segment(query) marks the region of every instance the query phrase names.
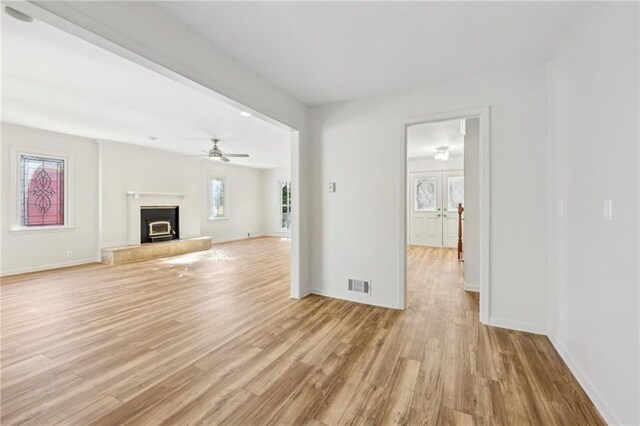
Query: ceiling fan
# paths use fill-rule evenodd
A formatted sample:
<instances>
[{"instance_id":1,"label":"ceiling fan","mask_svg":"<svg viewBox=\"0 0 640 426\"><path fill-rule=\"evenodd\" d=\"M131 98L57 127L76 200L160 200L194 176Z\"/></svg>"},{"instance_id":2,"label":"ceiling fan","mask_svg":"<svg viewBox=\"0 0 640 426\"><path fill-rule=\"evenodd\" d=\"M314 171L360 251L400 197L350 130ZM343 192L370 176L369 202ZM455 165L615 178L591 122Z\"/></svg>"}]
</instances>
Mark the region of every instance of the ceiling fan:
<instances>
[{"instance_id":1,"label":"ceiling fan","mask_svg":"<svg viewBox=\"0 0 640 426\"><path fill-rule=\"evenodd\" d=\"M231 160L227 157L249 157L249 154L240 154L224 153L218 148L217 143L221 140L214 138L211 139L214 145L209 151L202 151L208 153L204 155L196 155L191 157L208 157L214 159L219 159L224 162L228 162Z\"/></svg>"}]
</instances>

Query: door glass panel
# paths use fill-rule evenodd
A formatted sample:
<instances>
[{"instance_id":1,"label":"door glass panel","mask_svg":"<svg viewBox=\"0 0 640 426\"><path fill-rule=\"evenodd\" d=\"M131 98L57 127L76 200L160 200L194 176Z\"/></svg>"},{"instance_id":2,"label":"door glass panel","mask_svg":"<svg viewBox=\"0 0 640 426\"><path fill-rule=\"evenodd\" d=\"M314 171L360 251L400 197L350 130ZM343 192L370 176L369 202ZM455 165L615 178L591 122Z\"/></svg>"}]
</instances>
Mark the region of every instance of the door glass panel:
<instances>
[{"instance_id":1,"label":"door glass panel","mask_svg":"<svg viewBox=\"0 0 640 426\"><path fill-rule=\"evenodd\" d=\"M464 206L464 177L460 176L456 177L448 177L447 182L447 195L448 205L447 210L452 212L458 210L458 204L462 203Z\"/></svg>"},{"instance_id":2,"label":"door glass panel","mask_svg":"<svg viewBox=\"0 0 640 426\"><path fill-rule=\"evenodd\" d=\"M436 212L436 195L437 181L435 177L428 177L426 178L417 178L415 181L415 211L430 212Z\"/></svg>"}]
</instances>

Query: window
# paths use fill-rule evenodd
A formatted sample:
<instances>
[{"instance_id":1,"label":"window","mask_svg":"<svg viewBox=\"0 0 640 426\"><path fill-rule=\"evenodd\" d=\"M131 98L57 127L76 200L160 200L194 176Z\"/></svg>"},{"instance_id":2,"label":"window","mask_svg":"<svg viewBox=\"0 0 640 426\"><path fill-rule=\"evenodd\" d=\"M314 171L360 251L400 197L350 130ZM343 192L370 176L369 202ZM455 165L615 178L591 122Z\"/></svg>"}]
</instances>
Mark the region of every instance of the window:
<instances>
[{"instance_id":1,"label":"window","mask_svg":"<svg viewBox=\"0 0 640 426\"><path fill-rule=\"evenodd\" d=\"M448 177L447 188L448 211L453 212L458 212L458 204L464 204L464 177L460 176L456 176L454 177Z\"/></svg>"},{"instance_id":2,"label":"window","mask_svg":"<svg viewBox=\"0 0 640 426\"><path fill-rule=\"evenodd\" d=\"M279 183L280 217L280 222L281 230L286 231L290 231L291 219L291 181L280 181Z\"/></svg>"},{"instance_id":3,"label":"window","mask_svg":"<svg viewBox=\"0 0 640 426\"><path fill-rule=\"evenodd\" d=\"M437 179L434 177L428 177L426 178L419 178L415 180L415 211L430 212L436 212L436 197Z\"/></svg>"},{"instance_id":4,"label":"window","mask_svg":"<svg viewBox=\"0 0 640 426\"><path fill-rule=\"evenodd\" d=\"M209 184L209 198L210 208L209 219L211 220L228 218L228 198L227 177L211 176Z\"/></svg>"},{"instance_id":5,"label":"window","mask_svg":"<svg viewBox=\"0 0 640 426\"><path fill-rule=\"evenodd\" d=\"M19 154L19 186L18 190L19 204L19 226L26 227L65 226L65 172L66 160L61 158L52 158L27 154Z\"/></svg>"}]
</instances>

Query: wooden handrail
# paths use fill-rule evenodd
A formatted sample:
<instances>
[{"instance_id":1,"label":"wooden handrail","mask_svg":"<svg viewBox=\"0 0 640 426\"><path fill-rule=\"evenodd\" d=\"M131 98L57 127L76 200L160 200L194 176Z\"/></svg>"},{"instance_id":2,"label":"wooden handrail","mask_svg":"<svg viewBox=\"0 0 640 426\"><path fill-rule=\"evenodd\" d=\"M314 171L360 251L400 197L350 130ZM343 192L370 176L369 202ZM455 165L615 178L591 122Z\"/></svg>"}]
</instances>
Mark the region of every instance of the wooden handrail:
<instances>
[{"instance_id":1,"label":"wooden handrail","mask_svg":"<svg viewBox=\"0 0 640 426\"><path fill-rule=\"evenodd\" d=\"M457 254L458 260L459 260L463 261L462 256L463 249L462 236L463 229L462 224L462 214L464 210L462 203L458 203L458 235L457 250Z\"/></svg>"}]
</instances>

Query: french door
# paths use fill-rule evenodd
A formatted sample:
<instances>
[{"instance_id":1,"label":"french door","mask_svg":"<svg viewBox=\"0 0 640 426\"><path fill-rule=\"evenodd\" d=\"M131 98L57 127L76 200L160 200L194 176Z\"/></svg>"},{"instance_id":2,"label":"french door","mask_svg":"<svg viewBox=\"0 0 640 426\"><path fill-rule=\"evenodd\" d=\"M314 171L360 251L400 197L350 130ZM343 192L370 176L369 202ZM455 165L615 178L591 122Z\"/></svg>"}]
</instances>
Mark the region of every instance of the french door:
<instances>
[{"instance_id":1,"label":"french door","mask_svg":"<svg viewBox=\"0 0 640 426\"><path fill-rule=\"evenodd\" d=\"M415 245L439 247L457 247L458 203L464 203L464 172L460 171L432 172L411 173L410 218L410 244Z\"/></svg>"},{"instance_id":2,"label":"french door","mask_svg":"<svg viewBox=\"0 0 640 426\"><path fill-rule=\"evenodd\" d=\"M440 194L442 193L442 172L412 173L411 210L411 227L410 242L413 245L432 246L442 246L442 198Z\"/></svg>"},{"instance_id":3,"label":"french door","mask_svg":"<svg viewBox=\"0 0 640 426\"><path fill-rule=\"evenodd\" d=\"M458 202L464 204L464 175L463 171L448 171L443 173L443 210L443 241L442 246L447 247L456 248L458 237Z\"/></svg>"}]
</instances>

